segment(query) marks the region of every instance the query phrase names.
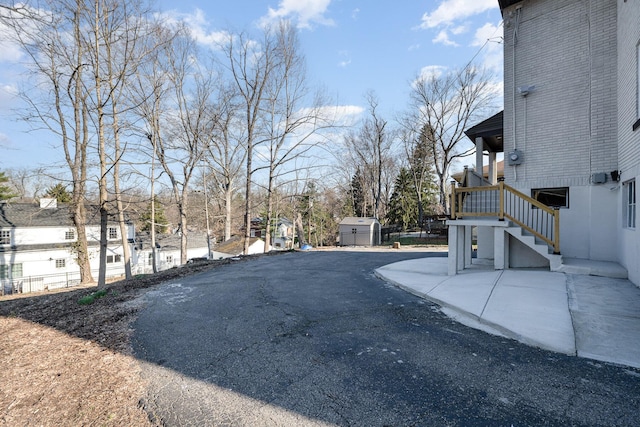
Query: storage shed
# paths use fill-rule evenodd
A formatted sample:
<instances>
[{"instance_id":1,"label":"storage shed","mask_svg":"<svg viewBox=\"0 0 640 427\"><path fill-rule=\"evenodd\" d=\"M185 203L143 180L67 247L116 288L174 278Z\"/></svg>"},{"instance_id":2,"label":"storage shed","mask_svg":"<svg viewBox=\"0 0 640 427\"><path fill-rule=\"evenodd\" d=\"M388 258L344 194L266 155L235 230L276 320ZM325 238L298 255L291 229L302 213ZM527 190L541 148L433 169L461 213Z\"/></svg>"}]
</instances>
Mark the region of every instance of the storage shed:
<instances>
[{"instance_id":1,"label":"storage shed","mask_svg":"<svg viewBox=\"0 0 640 427\"><path fill-rule=\"evenodd\" d=\"M374 218L346 217L339 223L339 244L342 246L370 246L379 245L381 242L381 229L379 221Z\"/></svg>"}]
</instances>

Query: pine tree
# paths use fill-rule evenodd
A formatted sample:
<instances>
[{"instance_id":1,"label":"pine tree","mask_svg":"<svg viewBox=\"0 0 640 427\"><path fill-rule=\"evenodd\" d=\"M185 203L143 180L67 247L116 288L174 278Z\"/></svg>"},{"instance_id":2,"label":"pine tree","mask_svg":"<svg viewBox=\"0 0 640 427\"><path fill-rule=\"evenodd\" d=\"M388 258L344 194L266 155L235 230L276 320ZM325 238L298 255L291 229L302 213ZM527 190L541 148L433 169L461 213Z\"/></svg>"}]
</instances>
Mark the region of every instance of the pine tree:
<instances>
[{"instance_id":1,"label":"pine tree","mask_svg":"<svg viewBox=\"0 0 640 427\"><path fill-rule=\"evenodd\" d=\"M388 224L393 224L400 225L404 231L417 224L418 216L418 205L415 194L415 190L411 174L408 169L402 168L396 178L394 185L394 189L389 204L389 211L386 216Z\"/></svg>"},{"instance_id":2,"label":"pine tree","mask_svg":"<svg viewBox=\"0 0 640 427\"><path fill-rule=\"evenodd\" d=\"M51 198L55 198L58 203L67 203L71 202L71 195L63 184L60 183L48 188L46 192L46 196Z\"/></svg>"},{"instance_id":3,"label":"pine tree","mask_svg":"<svg viewBox=\"0 0 640 427\"><path fill-rule=\"evenodd\" d=\"M162 204L158 202L157 198L154 198L155 204L155 217L156 231L161 234L168 232L169 223L166 217ZM142 224L139 231L151 231L151 224L152 220L151 215L151 203L150 202L147 208L141 215L140 218Z\"/></svg>"},{"instance_id":4,"label":"pine tree","mask_svg":"<svg viewBox=\"0 0 640 427\"><path fill-rule=\"evenodd\" d=\"M6 185L3 185L4 183L9 182L9 178L7 176L6 177L4 172L0 172L0 201L7 200L8 200L17 196L12 192L10 187Z\"/></svg>"}]
</instances>

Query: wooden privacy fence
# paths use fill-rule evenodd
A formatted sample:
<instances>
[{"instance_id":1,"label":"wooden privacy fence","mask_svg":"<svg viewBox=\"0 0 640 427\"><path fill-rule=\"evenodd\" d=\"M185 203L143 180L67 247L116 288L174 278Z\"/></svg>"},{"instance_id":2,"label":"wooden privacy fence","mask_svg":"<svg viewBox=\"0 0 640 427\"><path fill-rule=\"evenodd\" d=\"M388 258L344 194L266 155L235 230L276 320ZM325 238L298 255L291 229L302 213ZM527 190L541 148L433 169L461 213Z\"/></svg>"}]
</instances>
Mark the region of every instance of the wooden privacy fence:
<instances>
[{"instance_id":1,"label":"wooden privacy fence","mask_svg":"<svg viewBox=\"0 0 640 427\"><path fill-rule=\"evenodd\" d=\"M560 224L559 209L550 207L501 182L497 185L474 187L456 187L452 183L451 196L451 219L459 219L469 217L496 217L500 220L509 219L549 245L555 254L560 254Z\"/></svg>"}]
</instances>

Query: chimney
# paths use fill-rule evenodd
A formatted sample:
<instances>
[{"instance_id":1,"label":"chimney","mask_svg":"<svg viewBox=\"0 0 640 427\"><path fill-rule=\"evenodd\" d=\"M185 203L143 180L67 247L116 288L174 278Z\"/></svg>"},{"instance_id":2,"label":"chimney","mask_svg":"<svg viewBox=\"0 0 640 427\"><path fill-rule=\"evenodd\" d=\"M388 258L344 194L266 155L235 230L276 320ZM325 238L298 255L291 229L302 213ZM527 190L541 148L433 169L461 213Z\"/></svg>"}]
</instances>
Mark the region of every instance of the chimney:
<instances>
[{"instance_id":1,"label":"chimney","mask_svg":"<svg viewBox=\"0 0 640 427\"><path fill-rule=\"evenodd\" d=\"M41 198L40 201L40 208L43 209L56 209L57 207L57 199L55 198Z\"/></svg>"}]
</instances>

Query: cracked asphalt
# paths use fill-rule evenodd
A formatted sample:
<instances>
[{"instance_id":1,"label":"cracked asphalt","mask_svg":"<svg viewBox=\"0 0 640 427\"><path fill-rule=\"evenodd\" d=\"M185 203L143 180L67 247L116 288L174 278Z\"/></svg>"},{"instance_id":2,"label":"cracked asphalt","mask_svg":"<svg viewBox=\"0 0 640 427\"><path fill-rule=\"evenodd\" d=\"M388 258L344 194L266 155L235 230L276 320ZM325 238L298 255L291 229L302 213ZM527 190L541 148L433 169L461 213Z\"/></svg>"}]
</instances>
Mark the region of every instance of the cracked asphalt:
<instances>
[{"instance_id":1,"label":"cracked asphalt","mask_svg":"<svg viewBox=\"0 0 640 427\"><path fill-rule=\"evenodd\" d=\"M398 261L429 256L443 256L447 254L403 251L319 251L291 253L242 261L159 286L144 296L144 307L134 325L133 346L149 388L143 404L154 423L169 426L540 426L637 426L640 415L640 371L552 353L466 327L444 316L436 306L375 278L373 269Z\"/></svg>"}]
</instances>

